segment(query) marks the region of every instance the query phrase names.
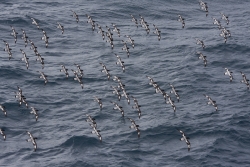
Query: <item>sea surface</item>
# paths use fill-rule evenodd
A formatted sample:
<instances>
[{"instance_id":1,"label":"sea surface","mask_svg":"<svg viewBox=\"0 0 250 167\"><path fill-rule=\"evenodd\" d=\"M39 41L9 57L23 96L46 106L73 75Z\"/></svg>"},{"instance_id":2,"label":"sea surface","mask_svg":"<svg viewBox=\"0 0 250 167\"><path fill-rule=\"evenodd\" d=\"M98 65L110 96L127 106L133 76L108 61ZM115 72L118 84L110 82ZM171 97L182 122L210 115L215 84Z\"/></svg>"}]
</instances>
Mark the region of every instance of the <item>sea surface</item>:
<instances>
[{"instance_id":1,"label":"sea surface","mask_svg":"<svg viewBox=\"0 0 250 167\"><path fill-rule=\"evenodd\" d=\"M207 0L208 10L208 15L201 9L198 1L179 0L103 1L94 0L56 1L0 0L0 38L2 42L0 52L0 104L6 107L7 117L0 110L0 128L5 130L6 142L0 134L0 166L20 167L24 166L59 167L128 167L216 167L250 167L250 91L242 81L241 71L250 79L250 13L249 9L250 1L220 0ZM120 29L120 37L113 31L113 37L114 49L98 32L98 27L93 31L86 14L90 15L95 22L102 27L103 31L107 32L106 25L113 30L112 22ZM113 80L114 75L120 77L130 98L130 105L123 95L119 102L117 95L113 94L111 86L118 86L118 82ZM176 112L165 101L162 95L156 92L146 76L150 76L171 97L176 107ZM28 37L37 46L37 50L44 59L44 69L33 51L30 43L25 47L21 29L25 30ZM213 24L213 17L220 20L222 26L229 30L231 35L225 44L218 26ZM102 143L96 135L91 133L93 129L86 120L86 114L91 115L97 123L97 127L102 137ZM21 89L30 108L26 108L23 103L20 107L15 95L18 85ZM82 78L84 88L75 80L72 70L78 70L74 64L80 65L84 74ZM131 14L140 22L140 14L150 27L149 35L139 23L138 29L132 19ZM135 44L135 48L127 41L130 53L129 58L123 49L123 41L129 40L125 35L130 35ZM38 149L34 151L32 143L26 141L29 137L26 131L31 132L36 139ZM182 130L189 139L192 148L188 151L186 141L180 141L182 134L177 130ZM141 135L139 139L136 130L129 128L132 124L128 118L132 118L139 127ZM134 102L132 96L137 99L141 110L140 120L137 111L132 108ZM8 42L12 52L12 58L4 51L5 45L2 39ZM117 63L115 54L120 56L125 66L125 73ZM179 103L171 90L169 84L173 84L178 92L180 99ZM218 106L218 111L210 104L204 94L209 95ZM124 117L114 107L111 101L119 104L124 110ZM43 35L42 29L47 33L49 43L47 49L42 39ZM24 51L29 59L29 69L22 60L23 56L20 49ZM207 67L203 62L195 52L201 52L207 57ZM111 75L109 81L100 63L105 64ZM39 116L37 121L31 111L30 107L35 107L38 111ZM153 24L161 31L161 39L158 41ZM14 27L17 33L17 40L15 44L10 25ZM102 99L103 106L102 111L94 98L95 96ZM46 86L38 71L44 72L48 79ZM61 64L68 68L69 78L61 71ZM202 49L201 45L197 45L195 38L202 39L206 47ZM222 20L220 11L229 17L229 24ZM178 21L178 15L182 15L185 20L185 27ZM232 71L233 81L225 74L227 68ZM57 27L57 22L64 26L64 34ZM78 14L79 22L74 18L72 10ZM33 24L31 18L38 22L40 29Z\"/></svg>"}]
</instances>

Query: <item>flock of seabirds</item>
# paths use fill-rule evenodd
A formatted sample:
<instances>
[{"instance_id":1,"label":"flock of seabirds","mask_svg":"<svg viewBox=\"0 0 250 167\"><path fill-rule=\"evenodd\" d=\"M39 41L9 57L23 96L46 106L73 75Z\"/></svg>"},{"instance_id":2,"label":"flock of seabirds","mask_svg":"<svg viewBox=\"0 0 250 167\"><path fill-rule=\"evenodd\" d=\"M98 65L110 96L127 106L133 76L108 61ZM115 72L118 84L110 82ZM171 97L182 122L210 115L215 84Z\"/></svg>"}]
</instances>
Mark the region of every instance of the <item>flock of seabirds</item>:
<instances>
[{"instance_id":1,"label":"flock of seabirds","mask_svg":"<svg viewBox=\"0 0 250 167\"><path fill-rule=\"evenodd\" d=\"M132 108L137 110L139 119L142 117L140 106L136 98L128 94L122 81L120 77L116 76L113 76L113 80L117 82L118 86L111 86L113 94L117 95L119 102L121 97L125 97L129 105L130 103L130 98L132 98L134 102ZM115 24L112 24L113 30L106 25L107 31L104 31L101 26L94 21L90 15L86 14L87 18L87 22L91 25L94 32L98 27L98 33L101 34L103 41L106 37L106 42L109 43L112 49L114 48L113 39L113 31L120 37L120 31ZM172 106L174 112L176 111L176 107L174 102L169 94L162 89L160 87L150 76L146 76L149 80L149 85L152 85L154 88L156 93L162 94L166 103ZM31 109L31 114L34 114L36 121L38 121L39 114L37 109L29 106L23 93L21 88L17 86L18 91L15 93L15 97L19 103L20 107L23 103L26 107ZM36 61L40 62L43 70L44 66L44 59L39 53L35 45L28 37L22 28L22 38L24 41L26 47L30 42L30 49L32 49L37 57ZM217 25L220 32L220 36L224 38L224 42L226 43L228 38L231 36L231 32L221 25L220 21L213 17L213 24ZM99 130L97 128L97 124L96 120L92 116L87 114L87 119L86 120L93 129L92 133L97 135L100 141L102 141L102 137ZM136 19L132 14L131 16L132 20L138 28L139 24L149 35L150 31L149 25L141 15L139 15L140 19ZM74 75L74 80L78 82L83 90L84 87L82 80L83 76L83 71L79 65L75 64L77 69L72 71ZM134 40L129 35L124 35L127 37L127 41L121 40L124 45L122 48L126 53L128 57L130 56L129 45L134 48L135 46ZM32 22L38 29L42 30L43 35L40 40L44 40L46 48L49 46L49 38L45 30L41 28L37 21L33 18L31 18ZM139 126L132 118L128 118L131 122L130 128L135 130L139 139L140 136L140 131ZM177 129L181 134L182 136L180 140L186 142L189 152L191 148L191 146L189 139L183 131L179 129ZM26 142L32 142L34 148L35 152L37 148L37 144L36 142L37 138L33 136L31 132L27 131L29 138ZM3 40L5 47L4 51L6 51L9 56L10 61L12 57L12 50L9 45L7 41ZM204 94L208 101L207 104L214 106L216 111L218 110L217 104L209 95ZM122 106L115 102L111 101L114 106L113 110L117 110L121 112L122 117L124 117L124 111ZM199 0L200 9L206 12L206 16L208 16L208 8L207 3ZM29 59L24 51L21 48L20 50L23 55L22 61L24 61L27 69L29 68ZM108 81L111 77L109 71L105 65L101 61L100 64L103 68L102 72L107 75ZM172 90L169 92L174 94L179 103L180 98L178 92L172 84L169 84ZM125 65L119 56L115 54L117 58L116 64L120 66L125 73ZM241 73L243 78L242 83L246 84L248 91L250 87L249 81L246 76L242 71ZM153 32L157 37L160 42L161 38L161 31L153 24L155 31ZM198 58L203 60L205 68L207 64L206 56L200 52L196 52L199 56ZM45 86L48 82L47 75L41 71L37 71L40 73L40 78L44 80ZM69 70L62 64L60 71L65 74L68 79L69 76ZM13 26L10 26L12 30L11 34L14 38L15 44L17 41L17 33ZM224 74L229 76L231 83L233 79L232 72L227 68L225 68L225 72ZM204 50L206 48L205 43L201 40L195 37L196 44L201 45ZM185 19L179 14L177 21L181 22L183 28L185 28ZM102 108L102 99L95 96L94 99L98 104L101 110ZM226 24L229 25L229 18L221 12L221 19L225 20ZM0 108L3 112L6 117L7 115L7 111L4 105L0 105ZM0 128L0 133L3 137L4 140L6 140L6 135L4 129ZM57 28L60 29L62 34L64 33L64 26L57 22L58 25ZM72 11L77 23L79 22L79 17L76 12Z\"/></svg>"}]
</instances>

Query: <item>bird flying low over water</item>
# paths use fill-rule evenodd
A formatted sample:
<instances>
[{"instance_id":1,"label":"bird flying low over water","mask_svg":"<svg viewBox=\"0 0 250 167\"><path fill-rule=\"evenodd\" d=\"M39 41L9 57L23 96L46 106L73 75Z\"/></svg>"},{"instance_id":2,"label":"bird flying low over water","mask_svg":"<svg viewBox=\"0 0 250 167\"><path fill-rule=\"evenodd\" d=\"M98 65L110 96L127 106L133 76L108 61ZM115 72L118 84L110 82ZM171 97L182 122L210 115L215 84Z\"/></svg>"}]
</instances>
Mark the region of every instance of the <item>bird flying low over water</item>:
<instances>
[{"instance_id":1,"label":"bird flying low over water","mask_svg":"<svg viewBox=\"0 0 250 167\"><path fill-rule=\"evenodd\" d=\"M33 136L29 131L26 131L30 138L25 140L28 142L32 142L32 143L34 147L34 151L36 151L37 147L36 139L38 138L34 137Z\"/></svg>"},{"instance_id":2,"label":"bird flying low over water","mask_svg":"<svg viewBox=\"0 0 250 167\"><path fill-rule=\"evenodd\" d=\"M188 149L189 152L191 148L191 145L189 141L190 138L186 136L184 132L182 130L176 129L182 134L182 138L179 140L184 141L185 141L187 145Z\"/></svg>"},{"instance_id":3,"label":"bird flying low over water","mask_svg":"<svg viewBox=\"0 0 250 167\"><path fill-rule=\"evenodd\" d=\"M246 84L248 91L250 88L249 79L247 79L245 74L242 72L241 73L241 74L243 78L243 80L241 82Z\"/></svg>"},{"instance_id":4,"label":"bird flying low over water","mask_svg":"<svg viewBox=\"0 0 250 167\"><path fill-rule=\"evenodd\" d=\"M7 112L5 108L6 107L0 104L0 108L3 112L5 116L7 116Z\"/></svg>"},{"instance_id":5,"label":"bird flying low over water","mask_svg":"<svg viewBox=\"0 0 250 167\"><path fill-rule=\"evenodd\" d=\"M132 125L128 127L132 128L130 129L135 129L137 131L138 137L139 138L140 138L140 134L139 125L137 125L133 119L129 118L128 118L131 122Z\"/></svg>"},{"instance_id":6,"label":"bird flying low over water","mask_svg":"<svg viewBox=\"0 0 250 167\"><path fill-rule=\"evenodd\" d=\"M218 108L216 102L217 101L213 101L212 98L205 94L204 95L208 100L207 104L210 104L214 106L217 112Z\"/></svg>"},{"instance_id":7,"label":"bird flying low over water","mask_svg":"<svg viewBox=\"0 0 250 167\"><path fill-rule=\"evenodd\" d=\"M1 128L0 129L0 133L3 137L5 141L6 139L6 134L4 132L5 130Z\"/></svg>"},{"instance_id":8,"label":"bird flying low over water","mask_svg":"<svg viewBox=\"0 0 250 167\"><path fill-rule=\"evenodd\" d=\"M234 73L228 70L230 69L226 68L225 67L226 73L225 71L224 75L228 75L230 78L230 82L232 82L233 78L232 73Z\"/></svg>"}]
</instances>

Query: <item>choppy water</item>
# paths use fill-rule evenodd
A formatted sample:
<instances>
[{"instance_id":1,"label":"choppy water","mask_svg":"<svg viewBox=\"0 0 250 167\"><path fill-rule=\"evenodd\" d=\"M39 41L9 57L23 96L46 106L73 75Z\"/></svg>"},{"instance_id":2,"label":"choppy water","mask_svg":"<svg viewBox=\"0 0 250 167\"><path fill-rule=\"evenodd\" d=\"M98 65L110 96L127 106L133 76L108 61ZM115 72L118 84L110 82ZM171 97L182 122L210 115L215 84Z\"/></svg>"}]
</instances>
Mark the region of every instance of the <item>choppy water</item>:
<instances>
[{"instance_id":1,"label":"choppy water","mask_svg":"<svg viewBox=\"0 0 250 167\"><path fill-rule=\"evenodd\" d=\"M240 70L250 79L249 40L249 1L207 1L209 12L208 16L200 9L198 1L162 0L157 2L148 0L140 1L61 1L55 2L45 1L6 1L0 0L0 8L0 38L8 42L12 49L13 59L9 60L7 52L1 51L0 72L1 79L0 84L1 90L0 103L6 107L8 117L1 112L0 121L0 127L4 129L7 137L6 142L0 135L0 166L132 166L249 166L250 162L249 117L249 92L245 84L241 83L242 78ZM101 72L102 68L100 62L104 63L112 76L120 76L128 93L136 98L141 106L142 116L139 120L136 110L132 109L133 99L129 105L123 96L120 103L109 86L117 86L117 82L107 79L106 75ZM86 13L107 32L106 26L112 27L112 23L116 24L122 34L120 38L114 31L114 50L102 39L101 35L91 29L91 25L87 21ZM16 86L20 86L29 105L39 109L39 117L37 122L29 110L23 106L19 107L15 98ZM156 94L154 88L150 85L146 75L151 77L175 100L176 114L170 105L165 103L162 95ZM25 49L21 28L25 30L29 39L34 42L45 63L44 70L37 60L36 54L30 49L30 42ZM100 143L97 136L91 133L92 129L86 121L86 113L95 118L104 141ZM231 31L232 35L225 44L216 25L211 17L221 20L221 24ZM142 27L137 28L131 20L130 13L138 19L140 13L149 25L150 31L148 35ZM84 90L74 79L72 69L76 70L75 62L80 65L84 72L83 80ZM135 49L130 46L130 58L122 49L123 45L121 40L128 40L123 35L130 35L135 42ZM31 24L31 17L36 19L39 24L46 32L49 37L49 46L45 49L45 43L41 39L43 32ZM30 131L37 139L38 150L34 153L32 143L24 141L28 138L26 131ZM186 142L179 140L182 135L175 128L183 130L190 139L191 149L188 153ZM134 119L141 131L141 136L138 140L136 131L129 128L131 124L127 117ZM218 105L217 113L212 105L207 105L207 100L202 94L208 94ZM25 50L31 67L27 70L24 62L20 60L23 56L19 49ZM126 67L126 71L122 73L122 68L116 64L115 53L121 57ZM113 106L110 101L116 102L123 107L125 114L124 119L118 110L113 110ZM169 82L173 84L179 92L180 102L170 92ZM207 58L208 63L206 68L196 54L200 50ZM37 71L43 71L48 77L48 82L45 86ZM229 77L224 75L225 67L233 72L233 82L229 83ZM154 32L153 23L161 30L161 39L159 42ZM11 24L19 34L15 45L10 26ZM229 16L230 24L226 25L219 12L223 12ZM195 37L203 40L206 46L204 50L196 44ZM181 23L177 21L179 13L185 18L185 28L181 29ZM98 103L94 101L94 96L102 98L103 108L100 112ZM69 71L69 79L60 71L62 63ZM60 22L64 27L65 31L63 36L58 28L56 22ZM72 9L79 15L79 24L72 16ZM6 45L2 42L2 49Z\"/></svg>"}]
</instances>

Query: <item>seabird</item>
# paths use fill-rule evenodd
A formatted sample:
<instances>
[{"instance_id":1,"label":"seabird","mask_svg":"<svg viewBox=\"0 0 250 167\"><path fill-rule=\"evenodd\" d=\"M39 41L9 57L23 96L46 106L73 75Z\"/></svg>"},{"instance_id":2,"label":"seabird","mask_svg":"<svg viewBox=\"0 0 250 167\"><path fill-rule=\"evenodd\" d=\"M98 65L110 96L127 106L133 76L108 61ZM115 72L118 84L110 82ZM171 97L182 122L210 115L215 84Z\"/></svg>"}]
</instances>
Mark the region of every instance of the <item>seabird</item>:
<instances>
[{"instance_id":1,"label":"seabird","mask_svg":"<svg viewBox=\"0 0 250 167\"><path fill-rule=\"evenodd\" d=\"M185 141L187 145L188 149L189 152L191 148L191 145L189 141L190 138L186 136L182 130L176 129L182 134L182 138L179 140L184 141Z\"/></svg>"},{"instance_id":2,"label":"seabird","mask_svg":"<svg viewBox=\"0 0 250 167\"><path fill-rule=\"evenodd\" d=\"M153 23L154 29L155 27L155 32L152 32L158 36L158 40L160 41L161 37L160 33L161 31L157 28L159 27L156 27Z\"/></svg>"},{"instance_id":3,"label":"seabird","mask_svg":"<svg viewBox=\"0 0 250 167\"><path fill-rule=\"evenodd\" d=\"M66 69L64 65L61 65L62 69L60 69L60 72L64 72L67 78L69 77L68 69Z\"/></svg>"},{"instance_id":4,"label":"seabird","mask_svg":"<svg viewBox=\"0 0 250 167\"><path fill-rule=\"evenodd\" d=\"M42 29L44 35L41 39L45 41L46 49L48 46L48 40L49 38L44 30Z\"/></svg>"},{"instance_id":5,"label":"seabird","mask_svg":"<svg viewBox=\"0 0 250 167\"><path fill-rule=\"evenodd\" d=\"M208 8L207 3L200 0L199 2L201 9L205 11L206 13L206 17L208 14Z\"/></svg>"},{"instance_id":6,"label":"seabird","mask_svg":"<svg viewBox=\"0 0 250 167\"><path fill-rule=\"evenodd\" d=\"M94 101L98 102L100 109L101 111L103 106L102 103L101 98L99 98L95 96L93 97L95 98Z\"/></svg>"},{"instance_id":7,"label":"seabird","mask_svg":"<svg viewBox=\"0 0 250 167\"><path fill-rule=\"evenodd\" d=\"M93 129L92 134L96 134L98 137L100 141L101 142L102 142L102 138L100 133L101 131L96 129L96 127L93 127Z\"/></svg>"},{"instance_id":8,"label":"seabird","mask_svg":"<svg viewBox=\"0 0 250 167\"><path fill-rule=\"evenodd\" d=\"M112 89L113 87L113 94L116 94L118 97L119 102L121 98L121 96L120 91L117 87L111 86Z\"/></svg>"},{"instance_id":9,"label":"seabird","mask_svg":"<svg viewBox=\"0 0 250 167\"><path fill-rule=\"evenodd\" d=\"M135 23L138 29L138 22L136 18L134 18L134 17L131 13L130 15L132 18L132 20L131 21Z\"/></svg>"},{"instance_id":10,"label":"seabird","mask_svg":"<svg viewBox=\"0 0 250 167\"><path fill-rule=\"evenodd\" d=\"M6 136L4 132L5 130L1 128L0 129L0 133L3 137L5 141L6 140Z\"/></svg>"},{"instance_id":11,"label":"seabird","mask_svg":"<svg viewBox=\"0 0 250 167\"><path fill-rule=\"evenodd\" d=\"M81 86L82 90L84 87L83 83L81 79L82 79L82 76L78 76L78 74L76 70L75 72L72 68L72 70L75 76L74 80L78 81Z\"/></svg>"},{"instance_id":12,"label":"seabird","mask_svg":"<svg viewBox=\"0 0 250 167\"><path fill-rule=\"evenodd\" d=\"M124 87L123 86L122 92L123 92L122 96L124 96L127 100L128 104L130 104L130 99L128 95L130 94L126 93L126 91Z\"/></svg>"},{"instance_id":13,"label":"seabird","mask_svg":"<svg viewBox=\"0 0 250 167\"><path fill-rule=\"evenodd\" d=\"M76 11L75 13L72 9L71 11L73 12L73 17L77 18L76 19L77 24L79 22L79 18L77 14L76 15Z\"/></svg>"},{"instance_id":14,"label":"seabird","mask_svg":"<svg viewBox=\"0 0 250 167\"><path fill-rule=\"evenodd\" d=\"M29 58L27 58L26 53L21 49L19 50L22 52L23 56L24 57L20 60L25 61L27 69L28 69L29 65L29 61L28 63Z\"/></svg>"},{"instance_id":15,"label":"seabird","mask_svg":"<svg viewBox=\"0 0 250 167\"><path fill-rule=\"evenodd\" d=\"M83 70L82 70L80 65L75 63L73 64L76 65L78 72L79 73L82 78L83 76Z\"/></svg>"},{"instance_id":16,"label":"seabird","mask_svg":"<svg viewBox=\"0 0 250 167\"><path fill-rule=\"evenodd\" d=\"M44 85L46 85L48 81L47 76L48 75L46 75L42 72L40 71L36 71L38 72L42 75L38 78L44 79L45 83L44 81Z\"/></svg>"},{"instance_id":17,"label":"seabird","mask_svg":"<svg viewBox=\"0 0 250 167\"><path fill-rule=\"evenodd\" d=\"M177 20L182 23L182 28L184 28L185 24L184 19L185 21L184 17L183 19L181 15L178 15L179 19Z\"/></svg>"},{"instance_id":18,"label":"seabird","mask_svg":"<svg viewBox=\"0 0 250 167\"><path fill-rule=\"evenodd\" d=\"M241 74L243 78L243 80L241 82L246 84L248 91L250 88L249 79L247 79L245 74L242 72L241 73Z\"/></svg>"},{"instance_id":19,"label":"seabird","mask_svg":"<svg viewBox=\"0 0 250 167\"><path fill-rule=\"evenodd\" d=\"M103 31L101 26L97 24L96 25L98 26L99 30L96 32L99 33L102 35L103 41L105 38L105 36L104 31Z\"/></svg>"},{"instance_id":20,"label":"seabird","mask_svg":"<svg viewBox=\"0 0 250 167\"><path fill-rule=\"evenodd\" d=\"M129 39L128 43L129 41L134 49L135 44L134 46L134 40L130 37L132 36L124 35Z\"/></svg>"},{"instance_id":21,"label":"seabird","mask_svg":"<svg viewBox=\"0 0 250 167\"><path fill-rule=\"evenodd\" d=\"M36 141L37 137L33 137L33 135L28 131L26 131L30 138L25 140L28 142L32 142L32 143L34 147L34 151L36 151L37 147L37 145Z\"/></svg>"},{"instance_id":22,"label":"seabird","mask_svg":"<svg viewBox=\"0 0 250 167\"><path fill-rule=\"evenodd\" d=\"M210 104L214 106L217 112L218 108L216 102L217 101L213 101L212 98L205 94L204 95L208 100L207 104Z\"/></svg>"},{"instance_id":23,"label":"seabird","mask_svg":"<svg viewBox=\"0 0 250 167\"><path fill-rule=\"evenodd\" d=\"M10 26L12 30L11 36L12 35L13 35L15 39L15 44L17 41L17 34L18 34L15 30L13 26Z\"/></svg>"},{"instance_id":24,"label":"seabird","mask_svg":"<svg viewBox=\"0 0 250 167\"><path fill-rule=\"evenodd\" d=\"M38 58L37 57L36 61L40 61L40 62L42 66L42 70L44 67L44 58L42 58L40 54L37 52L36 53L36 54Z\"/></svg>"},{"instance_id":25,"label":"seabird","mask_svg":"<svg viewBox=\"0 0 250 167\"><path fill-rule=\"evenodd\" d=\"M9 44L5 41L3 39L3 43L4 42L6 46L4 50L5 51L9 54L9 61L12 57L11 49L12 50L9 46Z\"/></svg>"},{"instance_id":26,"label":"seabird","mask_svg":"<svg viewBox=\"0 0 250 167\"><path fill-rule=\"evenodd\" d=\"M5 106L4 106L0 104L0 108L3 112L6 117L7 117L7 112Z\"/></svg>"},{"instance_id":27,"label":"seabird","mask_svg":"<svg viewBox=\"0 0 250 167\"><path fill-rule=\"evenodd\" d=\"M125 50L127 53L128 58L130 55L129 48L126 43L127 42L122 40L123 44L124 42L124 48L123 46L122 50Z\"/></svg>"},{"instance_id":28,"label":"seabird","mask_svg":"<svg viewBox=\"0 0 250 167\"><path fill-rule=\"evenodd\" d=\"M27 39L28 37L23 29L21 29L23 34L22 39L23 39L25 43L25 47L26 47L28 43Z\"/></svg>"},{"instance_id":29,"label":"seabird","mask_svg":"<svg viewBox=\"0 0 250 167\"><path fill-rule=\"evenodd\" d=\"M93 118L89 115L87 114L85 115L89 118L86 119L86 122L90 122L93 123L89 125L92 127L97 127L97 125L95 121L95 118Z\"/></svg>"},{"instance_id":30,"label":"seabird","mask_svg":"<svg viewBox=\"0 0 250 167\"><path fill-rule=\"evenodd\" d=\"M226 20L227 26L229 23L229 21L228 16L227 16L224 14L220 12L221 16L222 14L222 19Z\"/></svg>"},{"instance_id":31,"label":"seabird","mask_svg":"<svg viewBox=\"0 0 250 167\"><path fill-rule=\"evenodd\" d=\"M116 54L114 55L117 57L117 61L116 64L121 66L123 70L123 72L125 72L125 68L124 61L122 61L120 57Z\"/></svg>"},{"instance_id":32,"label":"seabird","mask_svg":"<svg viewBox=\"0 0 250 167\"><path fill-rule=\"evenodd\" d=\"M225 71L224 75L228 75L230 78L230 82L232 82L233 78L232 73L234 73L228 70L230 69L226 68L225 67L226 73Z\"/></svg>"},{"instance_id":33,"label":"seabird","mask_svg":"<svg viewBox=\"0 0 250 167\"><path fill-rule=\"evenodd\" d=\"M139 125L137 125L133 119L129 118L128 118L131 122L132 125L128 127L132 128L130 129L135 129L136 130L138 134L138 138L140 138L140 134Z\"/></svg>"},{"instance_id":34,"label":"seabird","mask_svg":"<svg viewBox=\"0 0 250 167\"><path fill-rule=\"evenodd\" d=\"M195 38L195 40L198 42L195 44L200 45L202 45L202 47L204 50L205 46L203 41L198 39L199 38Z\"/></svg>"},{"instance_id":35,"label":"seabird","mask_svg":"<svg viewBox=\"0 0 250 167\"><path fill-rule=\"evenodd\" d=\"M167 99L166 103L171 105L174 111L175 113L176 111L176 107L174 103L174 100L173 102L170 96L168 96L168 101Z\"/></svg>"},{"instance_id":36,"label":"seabird","mask_svg":"<svg viewBox=\"0 0 250 167\"><path fill-rule=\"evenodd\" d=\"M134 100L134 104L136 105L132 106L132 108L137 110L138 112L139 120L141 116L141 110L140 109L141 105L139 105L137 99L135 97L131 96Z\"/></svg>"},{"instance_id":37,"label":"seabird","mask_svg":"<svg viewBox=\"0 0 250 167\"><path fill-rule=\"evenodd\" d=\"M98 63L102 65L103 69L103 70L100 71L104 73L107 75L108 79L109 80L111 76L109 72L110 70L109 71L103 63Z\"/></svg>"},{"instance_id":38,"label":"seabird","mask_svg":"<svg viewBox=\"0 0 250 167\"><path fill-rule=\"evenodd\" d=\"M176 97L178 102L179 102L179 98L180 100L178 93L177 94L178 90L176 90L174 86L172 84L168 84L171 86L172 90L169 92L175 94Z\"/></svg>"},{"instance_id":39,"label":"seabird","mask_svg":"<svg viewBox=\"0 0 250 167\"><path fill-rule=\"evenodd\" d=\"M59 29L61 29L63 35L64 31L64 26L63 26L58 22L57 21L58 26L56 27Z\"/></svg>"},{"instance_id":40,"label":"seabird","mask_svg":"<svg viewBox=\"0 0 250 167\"><path fill-rule=\"evenodd\" d=\"M206 56L204 56L201 52L197 52L195 53L201 55L197 58L200 59L201 59L205 62L204 63L205 68L207 64Z\"/></svg>"},{"instance_id":41,"label":"seabird","mask_svg":"<svg viewBox=\"0 0 250 167\"><path fill-rule=\"evenodd\" d=\"M117 32L117 33L120 38L120 28L119 30L113 22L112 25L114 27L113 31L116 32Z\"/></svg>"},{"instance_id":42,"label":"seabird","mask_svg":"<svg viewBox=\"0 0 250 167\"><path fill-rule=\"evenodd\" d=\"M89 115L87 114L85 115L89 118L86 119L86 122L90 122L93 123L89 125L92 125L92 127L97 127L97 123L95 122L95 118L93 118Z\"/></svg>"},{"instance_id":43,"label":"seabird","mask_svg":"<svg viewBox=\"0 0 250 167\"><path fill-rule=\"evenodd\" d=\"M36 25L39 30L40 28L38 24L34 18L31 18L32 22L32 24Z\"/></svg>"},{"instance_id":44,"label":"seabird","mask_svg":"<svg viewBox=\"0 0 250 167\"><path fill-rule=\"evenodd\" d=\"M35 115L36 121L38 120L38 111L40 111L34 108L35 107L30 107L32 111L30 113Z\"/></svg>"},{"instance_id":45,"label":"seabird","mask_svg":"<svg viewBox=\"0 0 250 167\"><path fill-rule=\"evenodd\" d=\"M124 111L121 106L120 107L117 103L110 101L113 105L114 104L115 107L113 109L115 110L119 110L124 118Z\"/></svg>"}]
</instances>

